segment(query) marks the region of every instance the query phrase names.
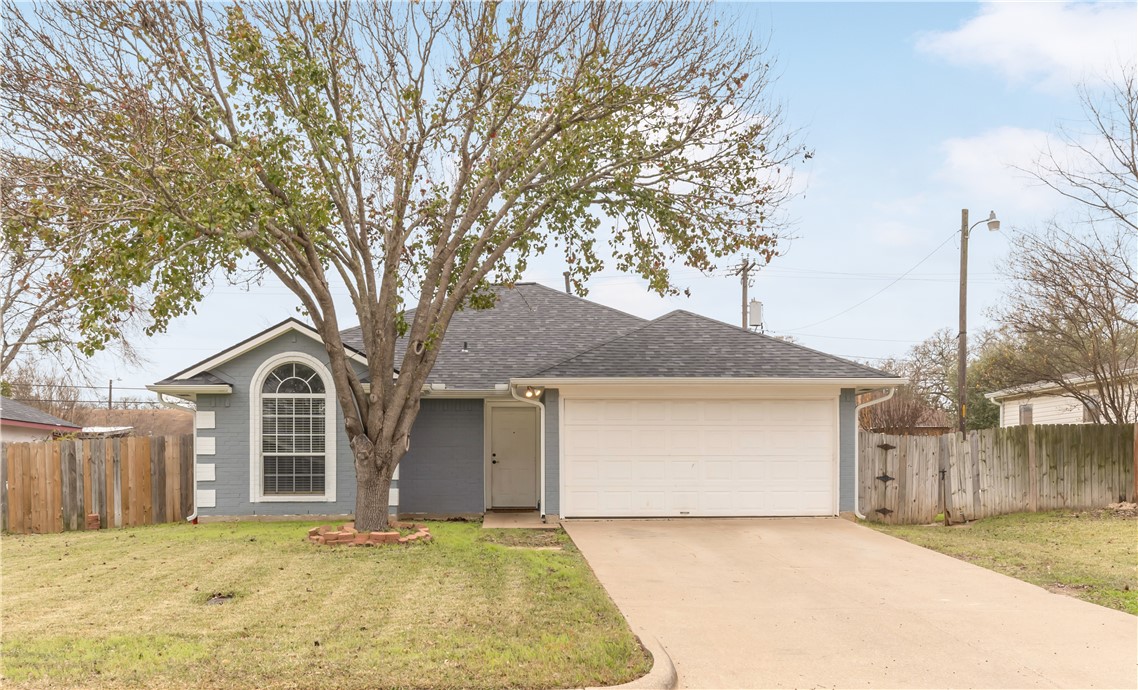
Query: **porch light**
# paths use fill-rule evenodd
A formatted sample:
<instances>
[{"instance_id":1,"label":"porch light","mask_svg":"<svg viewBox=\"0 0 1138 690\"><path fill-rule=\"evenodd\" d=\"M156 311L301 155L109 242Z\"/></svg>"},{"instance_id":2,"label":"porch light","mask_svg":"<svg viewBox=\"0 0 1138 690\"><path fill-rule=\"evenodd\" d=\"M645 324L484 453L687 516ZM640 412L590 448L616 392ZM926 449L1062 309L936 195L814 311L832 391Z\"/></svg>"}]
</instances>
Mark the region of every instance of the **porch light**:
<instances>
[{"instance_id":1,"label":"porch light","mask_svg":"<svg viewBox=\"0 0 1138 690\"><path fill-rule=\"evenodd\" d=\"M525 390L524 396L527 398L534 398L532 399L540 398L544 391L544 387L539 387L527 386Z\"/></svg>"}]
</instances>

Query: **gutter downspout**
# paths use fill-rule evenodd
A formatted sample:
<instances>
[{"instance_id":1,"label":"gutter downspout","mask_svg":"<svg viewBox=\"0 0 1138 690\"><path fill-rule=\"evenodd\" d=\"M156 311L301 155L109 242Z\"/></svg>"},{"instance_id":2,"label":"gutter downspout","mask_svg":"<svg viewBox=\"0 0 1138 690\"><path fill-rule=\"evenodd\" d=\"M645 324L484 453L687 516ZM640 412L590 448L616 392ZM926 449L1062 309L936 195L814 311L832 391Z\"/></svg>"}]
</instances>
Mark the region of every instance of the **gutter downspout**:
<instances>
[{"instance_id":1,"label":"gutter downspout","mask_svg":"<svg viewBox=\"0 0 1138 690\"><path fill-rule=\"evenodd\" d=\"M858 437L860 430L860 410L883 403L892 398L896 392L896 388L890 388L888 392L885 396L871 400L856 406L854 421L855 426L854 433L854 469L855 485L860 484L859 465L859 453L860 443ZM866 520L866 516L860 512L859 497L859 492L855 488L854 495L854 513L857 518L861 520Z\"/></svg>"},{"instance_id":2,"label":"gutter downspout","mask_svg":"<svg viewBox=\"0 0 1138 690\"><path fill-rule=\"evenodd\" d=\"M193 449L193 463L192 468L194 495L194 511L184 519L191 524L197 524L198 517L197 494L197 453L196 402L194 406ZM163 393L158 393L158 401L164 408L186 411L186 406L167 401Z\"/></svg>"},{"instance_id":3,"label":"gutter downspout","mask_svg":"<svg viewBox=\"0 0 1138 690\"><path fill-rule=\"evenodd\" d=\"M510 384L509 389L512 398L521 402L534 405L539 409L539 468L540 496L539 511L541 522L546 523L546 451L545 437L546 415L545 405L537 399L527 399L518 395L515 387Z\"/></svg>"}]
</instances>

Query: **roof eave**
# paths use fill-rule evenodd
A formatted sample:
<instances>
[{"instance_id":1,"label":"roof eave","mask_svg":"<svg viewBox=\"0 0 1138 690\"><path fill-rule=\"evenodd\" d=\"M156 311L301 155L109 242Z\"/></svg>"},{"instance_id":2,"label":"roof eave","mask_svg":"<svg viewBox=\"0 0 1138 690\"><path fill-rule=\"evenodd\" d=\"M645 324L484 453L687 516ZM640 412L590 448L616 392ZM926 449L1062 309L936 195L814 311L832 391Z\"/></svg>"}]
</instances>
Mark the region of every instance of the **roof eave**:
<instances>
[{"instance_id":1,"label":"roof eave","mask_svg":"<svg viewBox=\"0 0 1138 690\"><path fill-rule=\"evenodd\" d=\"M323 340L316 329L292 317L283 321L260 332L170 377L175 380L187 379L233 360L290 331L300 333L322 344ZM348 358L361 364L367 365L367 355L345 344L345 352Z\"/></svg>"},{"instance_id":2,"label":"roof eave","mask_svg":"<svg viewBox=\"0 0 1138 690\"><path fill-rule=\"evenodd\" d=\"M822 377L572 377L539 376L510 379L511 385L542 385L547 386L566 385L657 385L697 384L728 385L832 385L844 387L869 388L888 388L907 384L908 380L902 377L888 378L875 377L870 378Z\"/></svg>"},{"instance_id":3,"label":"roof eave","mask_svg":"<svg viewBox=\"0 0 1138 690\"><path fill-rule=\"evenodd\" d=\"M195 396L199 394L208 394L227 395L232 393L233 387L228 384L152 384L145 387L155 393L170 395L178 397Z\"/></svg>"},{"instance_id":4,"label":"roof eave","mask_svg":"<svg viewBox=\"0 0 1138 690\"><path fill-rule=\"evenodd\" d=\"M83 427L73 425L57 424L53 424L38 422L34 422L4 418L0 418L0 423L10 426L43 430L60 431L67 433L78 431Z\"/></svg>"}]
</instances>

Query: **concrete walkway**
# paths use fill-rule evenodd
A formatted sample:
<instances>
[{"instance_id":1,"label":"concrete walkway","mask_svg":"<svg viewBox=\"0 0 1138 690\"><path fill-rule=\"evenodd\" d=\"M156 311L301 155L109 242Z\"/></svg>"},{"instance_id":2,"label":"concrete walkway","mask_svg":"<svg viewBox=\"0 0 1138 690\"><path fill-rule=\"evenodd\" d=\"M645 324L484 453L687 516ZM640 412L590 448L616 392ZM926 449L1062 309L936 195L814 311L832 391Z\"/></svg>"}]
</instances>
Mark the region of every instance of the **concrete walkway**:
<instances>
[{"instance_id":1,"label":"concrete walkway","mask_svg":"<svg viewBox=\"0 0 1138 690\"><path fill-rule=\"evenodd\" d=\"M638 635L654 635L668 651L678 671L681 688L1037 688L1135 688L1138 684L1138 618L1057 594L838 519L619 521L567 521L563 524Z\"/></svg>"}]
</instances>

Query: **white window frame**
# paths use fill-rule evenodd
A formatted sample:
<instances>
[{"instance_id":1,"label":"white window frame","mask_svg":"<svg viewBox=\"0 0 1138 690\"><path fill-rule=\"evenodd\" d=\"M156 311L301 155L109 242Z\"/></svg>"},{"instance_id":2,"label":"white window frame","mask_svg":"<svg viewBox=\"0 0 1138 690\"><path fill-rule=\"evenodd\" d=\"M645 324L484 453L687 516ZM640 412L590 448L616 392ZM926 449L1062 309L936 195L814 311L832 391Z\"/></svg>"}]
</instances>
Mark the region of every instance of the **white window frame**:
<instances>
[{"instance_id":1,"label":"white window frame","mask_svg":"<svg viewBox=\"0 0 1138 690\"><path fill-rule=\"evenodd\" d=\"M336 441L338 434L336 423L336 403L330 370L321 361L311 355L301 352L285 352L265 360L255 372L250 385L250 501L254 503L336 502ZM281 495L265 495L263 491L262 410L262 387L267 377L278 367L288 363L300 363L312 368L322 379L325 385L325 494Z\"/></svg>"}]
</instances>

